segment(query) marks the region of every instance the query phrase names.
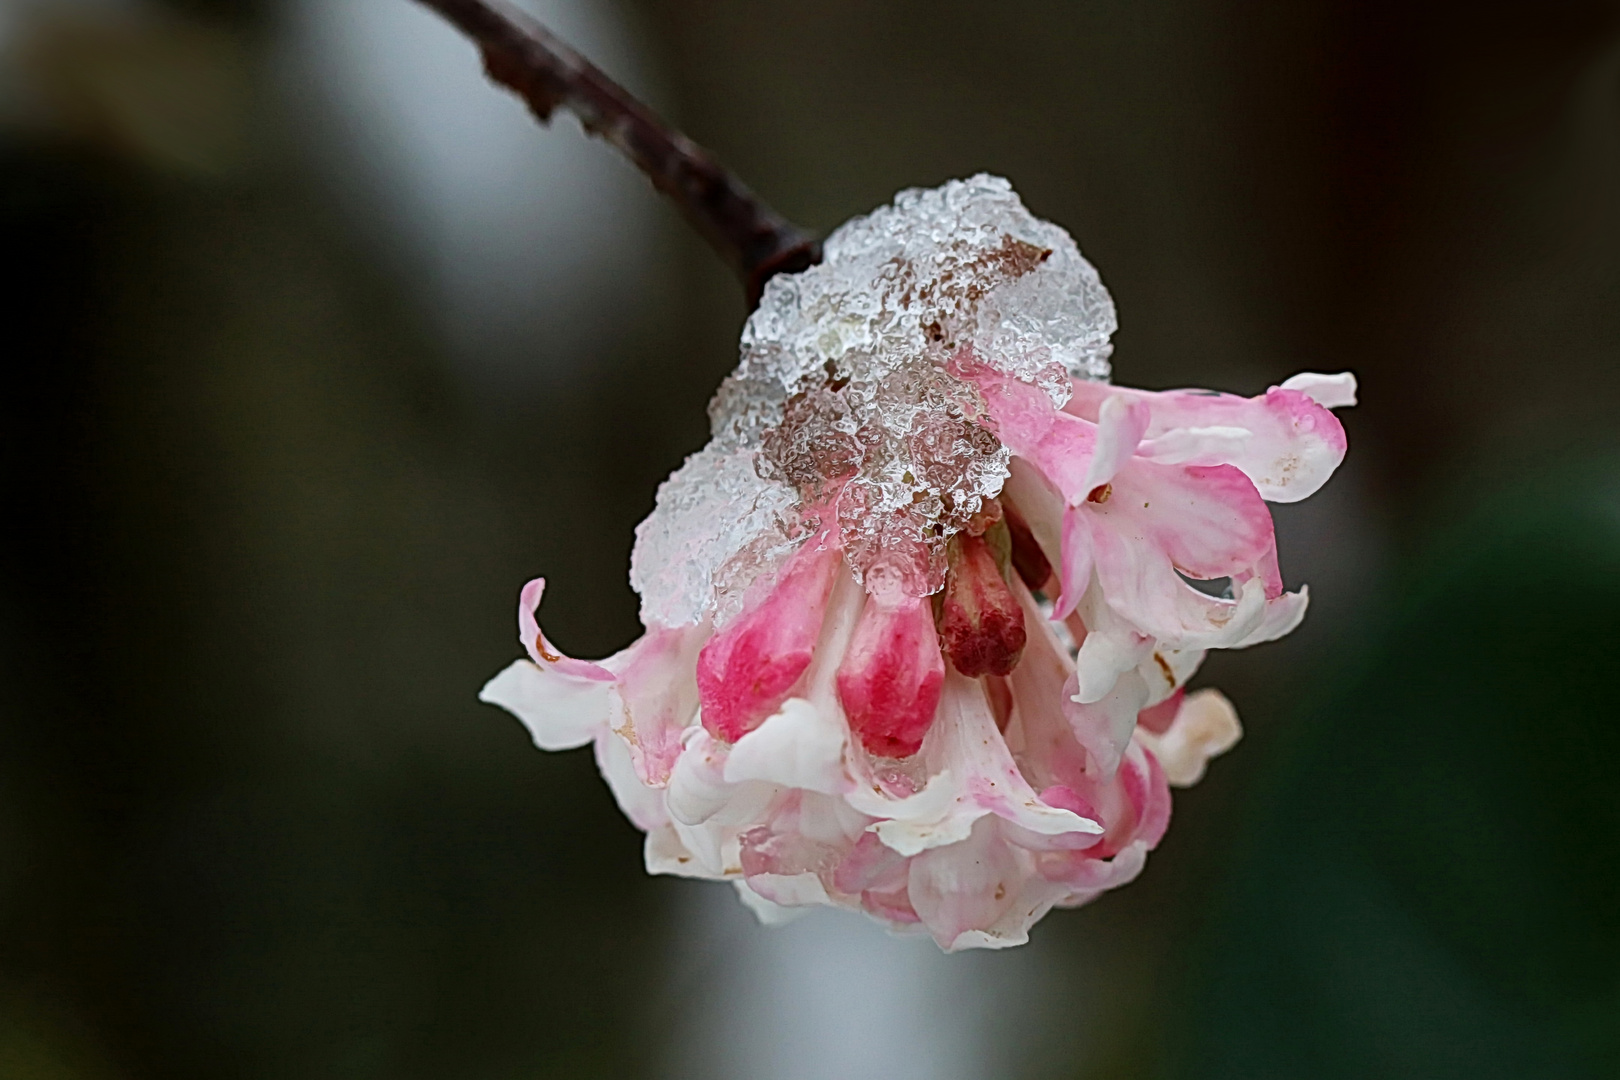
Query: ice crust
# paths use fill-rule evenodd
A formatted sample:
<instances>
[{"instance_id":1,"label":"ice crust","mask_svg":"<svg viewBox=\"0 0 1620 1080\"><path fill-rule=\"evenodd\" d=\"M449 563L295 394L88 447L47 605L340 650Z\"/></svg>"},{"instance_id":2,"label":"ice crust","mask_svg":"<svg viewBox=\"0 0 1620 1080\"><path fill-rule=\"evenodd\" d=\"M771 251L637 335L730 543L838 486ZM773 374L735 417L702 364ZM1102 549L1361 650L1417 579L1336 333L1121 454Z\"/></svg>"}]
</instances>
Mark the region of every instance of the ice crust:
<instances>
[{"instance_id":1,"label":"ice crust","mask_svg":"<svg viewBox=\"0 0 1620 1080\"><path fill-rule=\"evenodd\" d=\"M873 588L876 574L922 596L942 585L945 544L1005 483L1010 456L986 420L976 388L947 371L951 359L963 353L1047 392L1057 406L1068 400L1071 377L1106 381L1116 316L1109 294L1066 230L1030 215L1006 180L983 174L934 189L903 190L891 205L847 222L826 239L824 262L801 273L774 277L742 333L740 363L709 404L713 439L660 487L654 512L638 527L630 574L647 624L686 625L708 617L722 623L739 609L751 581L767 578L805 536L835 522L852 569Z\"/></svg>"}]
</instances>

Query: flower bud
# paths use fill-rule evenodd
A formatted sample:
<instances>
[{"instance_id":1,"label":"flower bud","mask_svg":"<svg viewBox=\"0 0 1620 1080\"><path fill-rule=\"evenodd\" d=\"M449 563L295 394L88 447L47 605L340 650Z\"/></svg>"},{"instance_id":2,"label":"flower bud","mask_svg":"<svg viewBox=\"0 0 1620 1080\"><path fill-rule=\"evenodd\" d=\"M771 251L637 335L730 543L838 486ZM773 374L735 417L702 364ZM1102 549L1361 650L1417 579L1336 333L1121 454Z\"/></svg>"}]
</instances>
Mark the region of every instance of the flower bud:
<instances>
[{"instance_id":1,"label":"flower bud","mask_svg":"<svg viewBox=\"0 0 1620 1080\"><path fill-rule=\"evenodd\" d=\"M936 714L944 678L944 669L929 601L893 590L869 598L836 679L838 697L852 730L869 753L885 757L907 757L917 752Z\"/></svg>"},{"instance_id":2,"label":"flower bud","mask_svg":"<svg viewBox=\"0 0 1620 1080\"><path fill-rule=\"evenodd\" d=\"M782 574L765 599L716 634L700 651L696 673L703 726L714 736L730 743L757 727L780 707L810 664L836 570L843 564L840 550L812 539L789 560Z\"/></svg>"},{"instance_id":3,"label":"flower bud","mask_svg":"<svg viewBox=\"0 0 1620 1080\"><path fill-rule=\"evenodd\" d=\"M939 616L939 634L945 652L958 671L971 678L987 675L1009 675L1020 660L1026 639L1022 609L1006 583L987 538L960 534L952 540L948 550L949 568Z\"/></svg>"}]
</instances>

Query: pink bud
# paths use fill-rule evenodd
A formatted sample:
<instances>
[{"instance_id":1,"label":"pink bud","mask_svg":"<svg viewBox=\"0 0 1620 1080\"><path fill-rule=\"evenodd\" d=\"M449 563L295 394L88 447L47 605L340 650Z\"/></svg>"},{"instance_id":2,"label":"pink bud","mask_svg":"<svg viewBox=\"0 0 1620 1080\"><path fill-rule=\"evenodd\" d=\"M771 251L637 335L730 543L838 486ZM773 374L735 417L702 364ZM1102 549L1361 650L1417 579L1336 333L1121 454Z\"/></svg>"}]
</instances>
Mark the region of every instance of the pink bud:
<instances>
[{"instance_id":1,"label":"pink bud","mask_svg":"<svg viewBox=\"0 0 1620 1080\"><path fill-rule=\"evenodd\" d=\"M863 610L845 658L837 673L837 693L855 735L871 754L886 757L907 757L917 752L936 714L944 678L944 669L929 601L894 591L871 597Z\"/></svg>"},{"instance_id":2,"label":"pink bud","mask_svg":"<svg viewBox=\"0 0 1620 1080\"><path fill-rule=\"evenodd\" d=\"M810 663L836 570L843 564L840 550L813 538L789 560L782 574L765 599L715 635L700 651L696 672L703 725L715 737L731 743L758 726L781 706Z\"/></svg>"},{"instance_id":3,"label":"pink bud","mask_svg":"<svg viewBox=\"0 0 1620 1080\"><path fill-rule=\"evenodd\" d=\"M942 645L956 670L971 678L988 675L1004 676L1010 674L1022 656L1026 635L1022 610L1003 577L986 539L962 534L953 539L948 549L949 567L939 619L939 634Z\"/></svg>"}]
</instances>

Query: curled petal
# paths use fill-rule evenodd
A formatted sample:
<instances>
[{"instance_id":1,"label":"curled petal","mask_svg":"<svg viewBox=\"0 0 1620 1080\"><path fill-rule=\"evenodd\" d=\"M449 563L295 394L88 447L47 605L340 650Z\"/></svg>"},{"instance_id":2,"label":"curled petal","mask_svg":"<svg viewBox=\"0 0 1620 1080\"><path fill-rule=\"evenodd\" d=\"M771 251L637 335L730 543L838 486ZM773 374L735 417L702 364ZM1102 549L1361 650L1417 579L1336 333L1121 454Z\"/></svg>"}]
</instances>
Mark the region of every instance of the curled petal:
<instances>
[{"instance_id":1,"label":"curled petal","mask_svg":"<svg viewBox=\"0 0 1620 1080\"><path fill-rule=\"evenodd\" d=\"M749 876L739 883L738 893L746 898L746 892L752 892L775 907L791 911L818 905L826 905L832 902L820 878L814 873L806 872L792 875L762 874ZM777 912L749 905L766 925L778 925L781 918Z\"/></svg>"},{"instance_id":2,"label":"curled petal","mask_svg":"<svg viewBox=\"0 0 1620 1080\"><path fill-rule=\"evenodd\" d=\"M763 896L745 880L738 880L733 882L739 898L743 904L759 921L762 925L769 927L778 927L795 921L809 912L809 906L796 906L792 907L779 904ZM820 902L827 902L823 893L823 898Z\"/></svg>"},{"instance_id":3,"label":"curled petal","mask_svg":"<svg viewBox=\"0 0 1620 1080\"><path fill-rule=\"evenodd\" d=\"M1302 585L1298 593L1285 593L1278 597L1267 601L1262 619L1252 631L1230 647L1242 648L1275 640L1292 632L1302 620L1308 607L1309 596L1308 587Z\"/></svg>"},{"instance_id":4,"label":"curled petal","mask_svg":"<svg viewBox=\"0 0 1620 1080\"><path fill-rule=\"evenodd\" d=\"M1067 854L1070 870L1088 861L1113 857L1137 843L1143 843L1149 851L1158 844L1168 826L1171 808L1170 794L1165 775L1157 760L1134 738L1128 745L1115 775L1107 782L1076 785L1078 793L1096 805L1106 829L1098 844ZM1050 873L1061 864L1047 859L1042 873ZM1073 883L1068 871L1062 871L1059 876Z\"/></svg>"},{"instance_id":5,"label":"curled petal","mask_svg":"<svg viewBox=\"0 0 1620 1080\"><path fill-rule=\"evenodd\" d=\"M1135 461L1115 484L1116 494L1104 504L1083 506L1069 512L1090 514L1096 572L1108 604L1141 632L1177 647L1226 647L1247 635L1265 618L1266 580L1239 581L1275 555L1270 515L1247 478L1231 467L1161 466ZM1205 596L1183 580L1182 576L1198 579L1232 578L1239 595L1232 601Z\"/></svg>"},{"instance_id":6,"label":"curled petal","mask_svg":"<svg viewBox=\"0 0 1620 1080\"><path fill-rule=\"evenodd\" d=\"M715 816L731 799L735 786L725 779L727 747L703 730L697 730L690 736L672 771L667 787L666 803L670 814L676 822L686 825L700 825Z\"/></svg>"},{"instance_id":7,"label":"curled petal","mask_svg":"<svg viewBox=\"0 0 1620 1080\"><path fill-rule=\"evenodd\" d=\"M899 799L887 797L878 785L857 788L851 795L850 802L856 809L880 819L872 827L873 833L887 846L904 856L910 856L933 847L957 843L969 835L974 821L988 813L988 809L961 800L959 780L949 769L943 769L932 776L923 790Z\"/></svg>"},{"instance_id":8,"label":"curled petal","mask_svg":"<svg viewBox=\"0 0 1620 1080\"><path fill-rule=\"evenodd\" d=\"M1144 869L1150 845L1141 841L1135 841L1108 858L1092 858L1064 853L1042 856L1042 874L1067 886L1068 894L1057 906L1068 908L1083 906L1106 892L1132 882Z\"/></svg>"},{"instance_id":9,"label":"curled petal","mask_svg":"<svg viewBox=\"0 0 1620 1080\"><path fill-rule=\"evenodd\" d=\"M1209 759L1227 751L1241 739L1242 730L1235 708L1218 690L1206 689L1185 697L1180 703L1173 720L1161 734L1143 730L1137 737L1161 764L1169 784L1178 787L1190 787L1203 777Z\"/></svg>"},{"instance_id":10,"label":"curled petal","mask_svg":"<svg viewBox=\"0 0 1620 1080\"><path fill-rule=\"evenodd\" d=\"M602 665L566 657L545 638L537 622L536 613L542 598L545 585L545 578L537 578L526 583L520 592L518 611L519 639L534 664L567 676L610 683L615 676Z\"/></svg>"},{"instance_id":11,"label":"curled petal","mask_svg":"<svg viewBox=\"0 0 1620 1080\"><path fill-rule=\"evenodd\" d=\"M851 794L851 802L867 814L882 819L872 829L890 848L908 855L964 840L978 819L991 814L1035 837L1073 837L1068 843L1088 845L1103 827L1069 809L1042 801L1023 774L998 730L980 684L950 671L940 708L940 717L923 751L931 767L938 770L924 790L904 800L885 800L875 793L871 799L860 787ZM1012 676L1016 690L1025 666L1043 662L1029 655Z\"/></svg>"},{"instance_id":12,"label":"curled petal","mask_svg":"<svg viewBox=\"0 0 1620 1080\"><path fill-rule=\"evenodd\" d=\"M1113 496L1105 502L1085 505L1082 509L1131 544L1160 552L1180 573L1195 579L1212 579L1243 574L1269 558L1275 562L1275 539L1270 511L1245 475L1231 466L1166 466L1136 461L1115 480Z\"/></svg>"}]
</instances>

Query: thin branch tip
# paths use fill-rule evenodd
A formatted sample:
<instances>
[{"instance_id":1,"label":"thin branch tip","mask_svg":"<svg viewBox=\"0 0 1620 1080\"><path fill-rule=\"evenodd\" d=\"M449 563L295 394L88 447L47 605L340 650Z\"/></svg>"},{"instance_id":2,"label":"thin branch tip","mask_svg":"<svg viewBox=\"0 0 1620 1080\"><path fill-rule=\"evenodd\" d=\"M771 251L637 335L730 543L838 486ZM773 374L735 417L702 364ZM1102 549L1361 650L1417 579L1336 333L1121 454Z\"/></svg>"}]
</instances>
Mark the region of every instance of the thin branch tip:
<instances>
[{"instance_id":1,"label":"thin branch tip","mask_svg":"<svg viewBox=\"0 0 1620 1080\"><path fill-rule=\"evenodd\" d=\"M742 279L750 309L756 306L770 277L803 270L821 261L821 243L769 207L709 152L673 128L530 15L504 0L417 0L446 19L479 47L488 78L518 94L541 122L548 124L559 108L575 114L585 131L613 144L669 198Z\"/></svg>"}]
</instances>

